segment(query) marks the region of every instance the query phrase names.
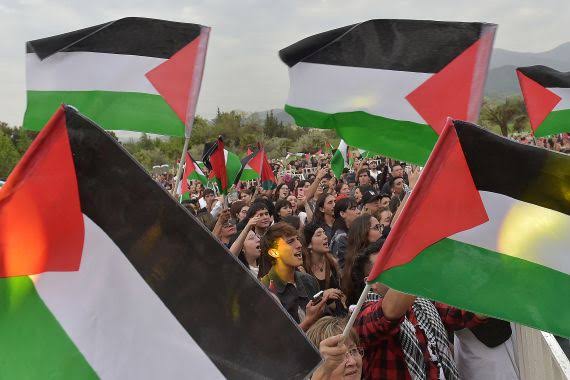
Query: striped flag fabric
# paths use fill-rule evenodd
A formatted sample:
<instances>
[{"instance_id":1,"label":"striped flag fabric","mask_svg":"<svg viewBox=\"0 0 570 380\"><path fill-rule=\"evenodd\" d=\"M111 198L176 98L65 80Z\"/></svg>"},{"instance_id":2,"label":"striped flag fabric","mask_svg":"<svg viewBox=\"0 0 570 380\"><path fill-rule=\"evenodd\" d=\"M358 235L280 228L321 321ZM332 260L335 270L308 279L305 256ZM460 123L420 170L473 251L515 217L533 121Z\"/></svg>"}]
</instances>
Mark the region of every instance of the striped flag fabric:
<instances>
[{"instance_id":1,"label":"striped flag fabric","mask_svg":"<svg viewBox=\"0 0 570 380\"><path fill-rule=\"evenodd\" d=\"M187 210L172 199L116 141L92 122L71 108L62 106L35 140L0 192L0 222L3 226L0 247L0 357L2 378L19 379L55 378L60 379L179 379L183 378L218 379L305 378L320 361L319 354L284 310L237 259L226 250Z\"/></svg>"},{"instance_id":2,"label":"striped flag fabric","mask_svg":"<svg viewBox=\"0 0 570 380\"><path fill-rule=\"evenodd\" d=\"M261 177L262 170L264 157L265 153L264 149L257 149L250 153L240 161L242 167L240 172L236 179L236 182L241 181L247 181L259 178Z\"/></svg>"},{"instance_id":3,"label":"striped flag fabric","mask_svg":"<svg viewBox=\"0 0 570 380\"><path fill-rule=\"evenodd\" d=\"M535 136L541 137L570 131L570 72L560 72L556 70L545 66L537 65L538 66L522 67L517 68L517 74L532 129Z\"/></svg>"},{"instance_id":4,"label":"striped flag fabric","mask_svg":"<svg viewBox=\"0 0 570 380\"><path fill-rule=\"evenodd\" d=\"M264 147L260 146L251 154L242 159L242 170L236 178L236 184L239 180L246 181L259 178L263 189L266 190L270 190L276 188L277 184L275 176L271 167Z\"/></svg>"},{"instance_id":5,"label":"striped flag fabric","mask_svg":"<svg viewBox=\"0 0 570 380\"><path fill-rule=\"evenodd\" d=\"M300 127L334 129L347 144L408 162L419 164L425 163L448 116L475 122L478 117L496 26L492 24L411 20L380 19L347 26L308 37L280 51L281 60L289 67L290 89L285 109Z\"/></svg>"},{"instance_id":6,"label":"striped flag fabric","mask_svg":"<svg viewBox=\"0 0 570 380\"><path fill-rule=\"evenodd\" d=\"M72 105L106 129L138 131L173 136L189 136L202 79L210 28L201 25L144 18L130 17L63 34L27 42L26 49L27 107L23 124L24 128L37 131L44 126L56 108L63 103Z\"/></svg>"},{"instance_id":7,"label":"striped flag fabric","mask_svg":"<svg viewBox=\"0 0 570 380\"><path fill-rule=\"evenodd\" d=\"M236 182L242 168L240 159L237 155L225 149L224 146L223 140L220 136L216 142L205 144L204 154L202 160L211 172L218 182L218 186L220 191L225 194L232 185Z\"/></svg>"},{"instance_id":8,"label":"striped flag fabric","mask_svg":"<svg viewBox=\"0 0 570 380\"><path fill-rule=\"evenodd\" d=\"M183 176L179 184L179 188L176 193L184 197L189 191L189 187L188 180L196 180L201 182L205 186L207 185L208 179L201 169L196 161L192 157L188 151L186 153Z\"/></svg>"},{"instance_id":9,"label":"striped flag fabric","mask_svg":"<svg viewBox=\"0 0 570 380\"><path fill-rule=\"evenodd\" d=\"M505 320L513 321L562 336L570 337L570 306L566 300L570 299L570 234L570 199L567 192L570 179L570 156L540 148L518 143L494 134L473 124L461 121L450 121L440 138L406 205L391 231L369 276L370 281L378 281L400 291L440 301L464 309Z\"/></svg>"},{"instance_id":10,"label":"striped flag fabric","mask_svg":"<svg viewBox=\"0 0 570 380\"><path fill-rule=\"evenodd\" d=\"M349 167L348 156L348 147L346 143L341 139L340 143L331 160L331 168L336 178L341 178L342 172L345 167Z\"/></svg>"}]
</instances>

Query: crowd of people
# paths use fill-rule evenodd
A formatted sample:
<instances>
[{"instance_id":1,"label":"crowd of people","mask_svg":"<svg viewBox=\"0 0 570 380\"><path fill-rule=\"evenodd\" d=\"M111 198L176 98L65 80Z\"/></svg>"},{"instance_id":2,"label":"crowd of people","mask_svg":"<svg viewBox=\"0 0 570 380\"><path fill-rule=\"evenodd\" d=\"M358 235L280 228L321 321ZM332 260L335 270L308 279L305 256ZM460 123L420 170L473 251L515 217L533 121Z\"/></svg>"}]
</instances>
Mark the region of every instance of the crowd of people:
<instances>
[{"instance_id":1,"label":"crowd of people","mask_svg":"<svg viewBox=\"0 0 570 380\"><path fill-rule=\"evenodd\" d=\"M374 284L361 309L349 337L343 340L340 336L350 313L364 289L367 277L380 250L419 176L420 168L381 157L367 158L357 157L338 179L334 176L329 165L331 154L271 161L278 182L273 190L264 190L257 180L239 183L236 189L225 197L219 196L213 187L193 180L189 185L190 196L182 204L203 223L213 234L275 297L321 352L324 361L311 378L422 379L495 378L518 379L518 371L512 360L511 327L509 323L478 315L439 303L401 293L380 284ZM172 178L165 173L156 179L166 188L172 188ZM568 149L570 143L567 136L560 140L559 150ZM465 329L459 342L452 332ZM493 378L480 376L493 373Z\"/></svg>"}]
</instances>

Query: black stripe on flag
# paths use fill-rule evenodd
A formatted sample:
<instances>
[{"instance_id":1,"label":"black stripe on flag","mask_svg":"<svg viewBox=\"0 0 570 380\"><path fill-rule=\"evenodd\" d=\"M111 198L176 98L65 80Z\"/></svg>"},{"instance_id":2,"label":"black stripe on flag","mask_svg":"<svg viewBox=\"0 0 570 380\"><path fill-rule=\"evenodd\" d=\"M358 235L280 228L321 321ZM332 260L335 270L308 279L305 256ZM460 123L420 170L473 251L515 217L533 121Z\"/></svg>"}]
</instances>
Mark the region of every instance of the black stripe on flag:
<instances>
[{"instance_id":1,"label":"black stripe on flag","mask_svg":"<svg viewBox=\"0 0 570 380\"><path fill-rule=\"evenodd\" d=\"M149 176L139 164L106 132L67 106L66 113L68 132L75 165L82 212L104 230L117 245L140 275L185 329L227 378L303 378L321 361L318 352L280 305L246 268L214 238L212 234L206 229Z\"/></svg>"},{"instance_id":2,"label":"black stripe on flag","mask_svg":"<svg viewBox=\"0 0 570 380\"><path fill-rule=\"evenodd\" d=\"M131 17L63 34L27 42L27 53L35 52L41 60L58 52L91 52L145 56L168 59L174 54L200 35L201 26L197 24L184 23L145 18Z\"/></svg>"},{"instance_id":3,"label":"black stripe on flag","mask_svg":"<svg viewBox=\"0 0 570 380\"><path fill-rule=\"evenodd\" d=\"M308 37L280 51L280 58L290 67L301 61L306 62L333 65L416 72L435 73L439 71L478 40L486 27L495 26L491 24L413 20L403 20L381 19L368 21Z\"/></svg>"},{"instance_id":4,"label":"black stripe on flag","mask_svg":"<svg viewBox=\"0 0 570 380\"><path fill-rule=\"evenodd\" d=\"M568 185L570 181L570 156L540 148L515 142L486 130L474 124L461 121L454 121L454 125L473 179L478 190L502 194L518 200L554 210L565 214L570 215L570 201L568 197Z\"/></svg>"},{"instance_id":5,"label":"black stripe on flag","mask_svg":"<svg viewBox=\"0 0 570 380\"><path fill-rule=\"evenodd\" d=\"M516 69L529 78L546 88L570 88L570 72L561 72L549 67L540 65L534 65L536 66L522 67Z\"/></svg>"}]
</instances>

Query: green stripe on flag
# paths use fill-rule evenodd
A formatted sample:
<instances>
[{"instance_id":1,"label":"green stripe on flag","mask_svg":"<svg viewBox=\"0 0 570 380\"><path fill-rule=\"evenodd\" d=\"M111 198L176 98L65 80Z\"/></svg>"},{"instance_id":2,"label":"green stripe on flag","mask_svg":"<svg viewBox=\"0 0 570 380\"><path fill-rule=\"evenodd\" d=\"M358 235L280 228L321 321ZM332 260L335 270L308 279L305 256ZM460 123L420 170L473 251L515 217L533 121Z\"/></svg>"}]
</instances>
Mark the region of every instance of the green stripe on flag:
<instances>
[{"instance_id":1,"label":"green stripe on flag","mask_svg":"<svg viewBox=\"0 0 570 380\"><path fill-rule=\"evenodd\" d=\"M97 375L42 301L37 292L30 277L0 278L0 379L98 379Z\"/></svg>"},{"instance_id":2,"label":"green stripe on flag","mask_svg":"<svg viewBox=\"0 0 570 380\"><path fill-rule=\"evenodd\" d=\"M419 164L425 164L437 140L438 136L429 125L406 121L396 120L369 114L363 111L345 112L330 114L302 108L298 108L286 105L284 110L293 117L297 125L304 127L310 127L326 129L335 129L348 145L376 152L403 161Z\"/></svg>"},{"instance_id":3,"label":"green stripe on flag","mask_svg":"<svg viewBox=\"0 0 570 380\"><path fill-rule=\"evenodd\" d=\"M570 298L570 275L515 257L499 253L450 239L443 239L424 250L410 263L390 269L380 275L378 281L400 291L440 301L467 310L502 319L515 321L534 328L551 331L562 336L570 337L570 307L567 302Z\"/></svg>"},{"instance_id":4,"label":"green stripe on flag","mask_svg":"<svg viewBox=\"0 0 570 380\"><path fill-rule=\"evenodd\" d=\"M547 116L543 122L535 132L535 136L540 137L563 133L570 131L570 109L566 110L554 111L547 115Z\"/></svg>"},{"instance_id":5,"label":"green stripe on flag","mask_svg":"<svg viewBox=\"0 0 570 380\"><path fill-rule=\"evenodd\" d=\"M105 129L112 130L125 130L184 137L184 125L174 112L161 96L141 93L100 91L27 91L27 108L24 119L23 128L38 131L44 126L57 108L63 103L71 105L90 118Z\"/></svg>"}]
</instances>

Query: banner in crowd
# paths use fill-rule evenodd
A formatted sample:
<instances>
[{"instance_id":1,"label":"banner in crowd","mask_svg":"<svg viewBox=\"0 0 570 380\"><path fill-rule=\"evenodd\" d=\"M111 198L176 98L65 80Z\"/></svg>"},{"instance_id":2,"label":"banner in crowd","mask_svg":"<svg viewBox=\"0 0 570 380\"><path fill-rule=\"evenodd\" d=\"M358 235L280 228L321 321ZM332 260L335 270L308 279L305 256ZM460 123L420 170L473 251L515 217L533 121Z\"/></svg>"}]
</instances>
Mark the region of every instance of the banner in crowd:
<instances>
[{"instance_id":1,"label":"banner in crowd","mask_svg":"<svg viewBox=\"0 0 570 380\"><path fill-rule=\"evenodd\" d=\"M185 125L192 125L202 77L210 28L201 25L143 18L130 17L63 34L27 42L26 66L27 72L27 107L23 124L24 128L37 131L43 127L57 107L63 103L72 105L106 129L113 130L128 130L176 136L185 136Z\"/></svg>"},{"instance_id":2,"label":"banner in crowd","mask_svg":"<svg viewBox=\"0 0 570 380\"><path fill-rule=\"evenodd\" d=\"M126 378L147 379L214 378L305 378L320 361L319 354L283 309L239 261L224 248L210 233L147 174L144 170L111 136L72 108L62 106L37 137L0 191L0 223L3 227L0 248L0 350L2 377L15 379L52 377L57 379Z\"/></svg>"},{"instance_id":3,"label":"banner in crowd","mask_svg":"<svg viewBox=\"0 0 570 380\"><path fill-rule=\"evenodd\" d=\"M554 69L544 66L517 67L517 74L524 99L531 126L535 136L546 136L570 131L570 72L560 72Z\"/></svg>"},{"instance_id":4,"label":"banner in crowd","mask_svg":"<svg viewBox=\"0 0 570 380\"><path fill-rule=\"evenodd\" d=\"M401 160L418 164L425 163L448 117L477 122L496 28L494 24L385 19L362 22L311 36L281 50L280 57L289 68L290 88L285 108L299 126L334 129L348 145L368 150Z\"/></svg>"},{"instance_id":5,"label":"banner in crowd","mask_svg":"<svg viewBox=\"0 0 570 380\"><path fill-rule=\"evenodd\" d=\"M502 319L513 321L562 336L570 337L570 303L570 257L567 252L570 245L570 200L567 195L570 176L570 156L540 148L518 143L494 134L475 125L460 121L450 121L439 140L410 198L391 231L369 276L371 281L379 281L398 290L436 300L467 310Z\"/></svg>"}]
</instances>

